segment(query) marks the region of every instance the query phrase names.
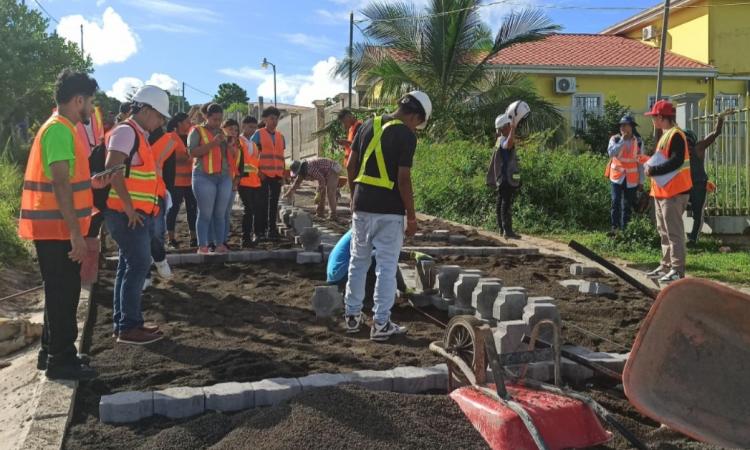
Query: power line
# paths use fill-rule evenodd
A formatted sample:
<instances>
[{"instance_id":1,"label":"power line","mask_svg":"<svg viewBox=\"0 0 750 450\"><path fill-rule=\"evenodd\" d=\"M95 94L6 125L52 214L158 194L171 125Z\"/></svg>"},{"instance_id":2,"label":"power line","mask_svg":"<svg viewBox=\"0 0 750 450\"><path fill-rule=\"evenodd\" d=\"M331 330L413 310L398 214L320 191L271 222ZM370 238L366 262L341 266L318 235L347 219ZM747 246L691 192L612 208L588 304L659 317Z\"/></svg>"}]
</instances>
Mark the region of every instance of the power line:
<instances>
[{"instance_id":1,"label":"power line","mask_svg":"<svg viewBox=\"0 0 750 450\"><path fill-rule=\"evenodd\" d=\"M59 24L59 21L47 11L43 5L37 0L34 0L34 1L41 10L51 19L56 23Z\"/></svg>"},{"instance_id":2,"label":"power line","mask_svg":"<svg viewBox=\"0 0 750 450\"><path fill-rule=\"evenodd\" d=\"M214 97L213 95L206 92L187 83L185 83L185 86L189 87L195 91L204 95L212 98Z\"/></svg>"}]
</instances>

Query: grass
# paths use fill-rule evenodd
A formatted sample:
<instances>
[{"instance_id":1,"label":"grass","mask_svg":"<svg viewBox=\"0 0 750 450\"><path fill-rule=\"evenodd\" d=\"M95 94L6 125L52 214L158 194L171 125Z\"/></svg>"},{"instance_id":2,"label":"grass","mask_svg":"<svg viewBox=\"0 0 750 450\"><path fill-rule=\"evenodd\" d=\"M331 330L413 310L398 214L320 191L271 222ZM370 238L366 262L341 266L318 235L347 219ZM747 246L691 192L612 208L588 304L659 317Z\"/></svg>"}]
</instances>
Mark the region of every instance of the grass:
<instances>
[{"instance_id":1,"label":"grass","mask_svg":"<svg viewBox=\"0 0 750 450\"><path fill-rule=\"evenodd\" d=\"M750 251L733 249L727 253L720 252L721 242L707 235L700 240L696 247L688 249L687 265L686 270L690 276L706 278L733 284L746 285L750 284ZM630 249L618 248L610 244L611 239L602 232L564 232L543 235L539 237L566 243L573 239L605 257L614 257L631 263L634 267L648 269L654 268L659 264L661 257L661 250L644 247L638 247Z\"/></svg>"},{"instance_id":2,"label":"grass","mask_svg":"<svg viewBox=\"0 0 750 450\"><path fill-rule=\"evenodd\" d=\"M7 145L0 159L0 267L15 266L20 266L29 262L29 254L27 248L17 235L17 221L23 175L20 168L9 155Z\"/></svg>"}]
</instances>

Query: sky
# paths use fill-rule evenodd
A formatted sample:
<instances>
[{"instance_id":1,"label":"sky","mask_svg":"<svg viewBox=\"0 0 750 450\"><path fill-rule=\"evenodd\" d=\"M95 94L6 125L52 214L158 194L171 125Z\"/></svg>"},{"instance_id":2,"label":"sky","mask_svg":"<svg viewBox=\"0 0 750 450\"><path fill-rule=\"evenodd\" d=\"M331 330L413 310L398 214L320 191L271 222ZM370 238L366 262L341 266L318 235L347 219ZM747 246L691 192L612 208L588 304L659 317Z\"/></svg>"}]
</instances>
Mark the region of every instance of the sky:
<instances>
[{"instance_id":1,"label":"sky","mask_svg":"<svg viewBox=\"0 0 750 450\"><path fill-rule=\"evenodd\" d=\"M68 40L80 43L80 25L84 26L84 49L94 62L94 75L103 91L122 100L128 92L143 84L153 84L178 94L186 82L185 95L191 104L204 103L211 99L220 83L234 82L246 89L251 101L262 95L268 102L273 100L273 78L271 68L261 69L261 63L264 57L277 66L277 102L310 106L313 100L327 98L348 90L347 80L332 77L331 70L344 55L349 39L349 11L355 11L355 19L364 17L359 13L371 0L218 0L201 2L194 0L25 0L28 5L51 17L49 28ZM489 5L480 9L481 16L494 30L511 10L528 6L543 8L552 21L569 33L595 33L638 12L637 10L581 9L609 7L646 8L653 6L656 0L630 0L620 3L598 0L485 0ZM416 5L426 5L430 0L413 0ZM355 42L363 39L355 28Z\"/></svg>"}]
</instances>

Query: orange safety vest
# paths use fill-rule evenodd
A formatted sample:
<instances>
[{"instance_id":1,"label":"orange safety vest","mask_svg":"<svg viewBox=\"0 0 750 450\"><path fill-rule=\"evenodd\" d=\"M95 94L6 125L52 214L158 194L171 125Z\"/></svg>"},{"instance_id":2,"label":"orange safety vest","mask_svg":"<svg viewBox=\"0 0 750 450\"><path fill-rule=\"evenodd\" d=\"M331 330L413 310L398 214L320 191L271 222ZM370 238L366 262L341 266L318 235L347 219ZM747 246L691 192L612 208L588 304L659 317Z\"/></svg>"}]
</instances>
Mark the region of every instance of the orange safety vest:
<instances>
[{"instance_id":1,"label":"orange safety vest","mask_svg":"<svg viewBox=\"0 0 750 450\"><path fill-rule=\"evenodd\" d=\"M25 173L21 201L20 219L18 225L18 233L21 238L31 240L68 240L72 236L59 208L54 192L52 180L44 174L41 140L47 129L54 124L61 123L67 127L72 135L75 143L75 152L74 173L70 180L73 194L73 205L79 225L81 234L85 236L88 232L93 208L93 198L88 160L89 145L81 139L74 126L67 118L54 113L42 126L37 133L30 152Z\"/></svg>"},{"instance_id":2,"label":"orange safety vest","mask_svg":"<svg viewBox=\"0 0 750 450\"><path fill-rule=\"evenodd\" d=\"M176 160L175 168L176 166L175 175L175 187L190 187L192 184L192 175L193 159L190 155L185 145L177 146L175 152Z\"/></svg>"},{"instance_id":3,"label":"orange safety vest","mask_svg":"<svg viewBox=\"0 0 750 450\"><path fill-rule=\"evenodd\" d=\"M209 152L202 156L201 160L204 172L210 175L214 174L221 173L222 169L222 163L221 146L218 145L211 148ZM200 140L201 145L206 145L213 141L214 136L215 135L204 126L199 125L192 128L199 132ZM195 161L196 165L198 160L196 157Z\"/></svg>"},{"instance_id":4,"label":"orange safety vest","mask_svg":"<svg viewBox=\"0 0 750 450\"><path fill-rule=\"evenodd\" d=\"M636 187L640 182L640 177L638 169L639 163L639 146L636 138L632 137L629 142L624 142L619 156L612 157L606 168L605 175L614 183L619 183L625 176L628 187Z\"/></svg>"},{"instance_id":5,"label":"orange safety vest","mask_svg":"<svg viewBox=\"0 0 750 450\"><path fill-rule=\"evenodd\" d=\"M158 197L160 186L160 179L152 150L147 140L132 119L127 120L135 132L138 143L137 153L142 164L138 166L130 166L129 172L125 178L125 186L130 196L133 208L148 215L155 215L159 212ZM107 205L112 210L124 212L124 205L113 186L110 190Z\"/></svg>"},{"instance_id":6,"label":"orange safety vest","mask_svg":"<svg viewBox=\"0 0 750 450\"><path fill-rule=\"evenodd\" d=\"M280 131L276 130L274 134L275 138L273 140L270 133L267 129L263 128L258 130L260 138L260 148L255 148L259 153L259 168L260 172L268 177L275 178L280 178L284 176L285 164L285 156L284 158L285 145L284 138Z\"/></svg>"},{"instance_id":7,"label":"orange safety vest","mask_svg":"<svg viewBox=\"0 0 750 450\"><path fill-rule=\"evenodd\" d=\"M252 154L249 146L242 140L242 158L238 158L237 164L239 175L241 176L239 185L244 187L257 188L261 186L261 181L259 175L259 157L257 149L253 147ZM241 161L242 167L239 166Z\"/></svg>"},{"instance_id":8,"label":"orange safety vest","mask_svg":"<svg viewBox=\"0 0 750 450\"><path fill-rule=\"evenodd\" d=\"M345 149L345 157L344 162L345 166L348 165L349 159L352 151L351 144L353 142L357 132L362 123L359 119L353 125L349 127L348 131L347 140L351 143L345 146L344 151Z\"/></svg>"},{"instance_id":9,"label":"orange safety vest","mask_svg":"<svg viewBox=\"0 0 750 450\"><path fill-rule=\"evenodd\" d=\"M666 160L670 157L670 148L672 139L676 137L682 139L684 143L685 157L682 165L674 171L663 176L671 179L663 186L659 186L657 182L652 179L651 186L651 196L658 199L671 198L690 191L692 187L692 180L690 170L690 155L688 149L687 140L683 131L675 126L663 134L657 145L657 152L660 152Z\"/></svg>"},{"instance_id":10,"label":"orange safety vest","mask_svg":"<svg viewBox=\"0 0 750 450\"><path fill-rule=\"evenodd\" d=\"M235 152L231 146L227 143L227 158L229 169L230 176L233 178L239 176L240 172L239 169L240 156L240 152L242 152L242 146L245 145L241 138L237 138L239 143L237 144L240 148Z\"/></svg>"},{"instance_id":11,"label":"orange safety vest","mask_svg":"<svg viewBox=\"0 0 750 450\"><path fill-rule=\"evenodd\" d=\"M90 119L90 124L94 140L92 142L86 129L82 122L77 122L76 127L77 131L85 143L89 144L90 148L92 148L103 143L104 143L105 136L102 115L100 107L95 107Z\"/></svg>"},{"instance_id":12,"label":"orange safety vest","mask_svg":"<svg viewBox=\"0 0 750 450\"><path fill-rule=\"evenodd\" d=\"M159 185L158 195L163 198L166 194L166 185L163 178L163 169L166 161L176 150L178 146L182 143L179 135L175 132L168 132L159 138L151 147L158 175Z\"/></svg>"}]
</instances>

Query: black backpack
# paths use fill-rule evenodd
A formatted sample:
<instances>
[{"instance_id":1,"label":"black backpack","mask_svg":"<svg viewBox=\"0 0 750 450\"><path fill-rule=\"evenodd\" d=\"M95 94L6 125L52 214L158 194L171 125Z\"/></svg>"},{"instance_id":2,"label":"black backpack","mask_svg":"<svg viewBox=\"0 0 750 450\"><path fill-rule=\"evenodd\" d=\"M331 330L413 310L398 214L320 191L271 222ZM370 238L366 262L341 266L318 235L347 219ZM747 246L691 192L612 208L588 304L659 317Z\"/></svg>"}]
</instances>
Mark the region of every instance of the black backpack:
<instances>
[{"instance_id":1,"label":"black backpack","mask_svg":"<svg viewBox=\"0 0 750 450\"><path fill-rule=\"evenodd\" d=\"M107 149L103 142L93 148L89 157L89 165L91 174L95 174L105 170ZM93 193L93 201L94 205L99 211L103 211L107 210L107 201L111 186L108 185L103 188L97 189L92 189ZM128 156L125 161L126 166L125 177L129 177L132 158L137 153L139 146L139 134L129 122L122 123L131 127L135 134L134 144Z\"/></svg>"}]
</instances>

